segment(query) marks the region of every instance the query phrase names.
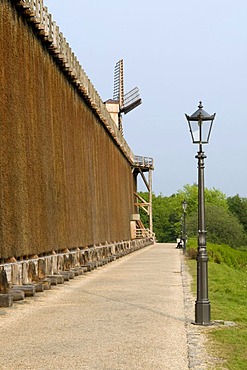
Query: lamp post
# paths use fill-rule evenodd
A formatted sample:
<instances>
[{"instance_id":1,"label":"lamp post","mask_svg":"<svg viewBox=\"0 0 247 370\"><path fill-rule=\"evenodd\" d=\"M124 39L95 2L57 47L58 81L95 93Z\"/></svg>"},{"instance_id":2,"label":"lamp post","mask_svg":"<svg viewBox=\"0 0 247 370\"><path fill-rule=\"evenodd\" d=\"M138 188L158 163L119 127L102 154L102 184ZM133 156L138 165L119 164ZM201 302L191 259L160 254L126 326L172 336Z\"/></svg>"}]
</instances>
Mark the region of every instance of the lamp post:
<instances>
[{"instance_id":1,"label":"lamp post","mask_svg":"<svg viewBox=\"0 0 247 370\"><path fill-rule=\"evenodd\" d=\"M183 213L183 232L182 236L183 240L183 253L187 252L186 251L187 236L186 233L186 213L187 205L188 205L185 199L182 203Z\"/></svg>"},{"instance_id":2,"label":"lamp post","mask_svg":"<svg viewBox=\"0 0 247 370\"><path fill-rule=\"evenodd\" d=\"M206 157L202 149L202 144L208 143L214 119L216 114L210 115L203 109L202 102L199 102L198 110L189 117L186 113L185 115L188 122L193 143L199 144L199 151L195 158L198 158L198 240L197 263L197 297L195 305L195 324L202 325L210 325L210 302L208 298L208 257L206 247L205 215L204 186L204 160Z\"/></svg>"}]
</instances>

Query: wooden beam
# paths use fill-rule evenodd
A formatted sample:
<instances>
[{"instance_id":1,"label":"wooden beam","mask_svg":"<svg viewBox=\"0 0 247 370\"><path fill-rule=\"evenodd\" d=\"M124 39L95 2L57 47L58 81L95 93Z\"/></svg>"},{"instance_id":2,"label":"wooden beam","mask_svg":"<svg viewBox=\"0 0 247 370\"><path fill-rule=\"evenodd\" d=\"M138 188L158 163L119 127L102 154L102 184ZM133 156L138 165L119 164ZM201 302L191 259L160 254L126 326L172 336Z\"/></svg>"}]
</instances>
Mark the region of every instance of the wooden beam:
<instances>
[{"instance_id":1,"label":"wooden beam","mask_svg":"<svg viewBox=\"0 0 247 370\"><path fill-rule=\"evenodd\" d=\"M135 196L144 203L148 203L147 204L149 203L138 194L139 193L134 192Z\"/></svg>"},{"instance_id":2,"label":"wooden beam","mask_svg":"<svg viewBox=\"0 0 247 370\"><path fill-rule=\"evenodd\" d=\"M141 207L148 215L149 213L148 209L147 209L142 205L140 204L142 203L135 203L136 206Z\"/></svg>"},{"instance_id":3,"label":"wooden beam","mask_svg":"<svg viewBox=\"0 0 247 370\"><path fill-rule=\"evenodd\" d=\"M138 169L146 186L148 191L150 191L150 188L146 178L144 175L143 171L139 168Z\"/></svg>"}]
</instances>

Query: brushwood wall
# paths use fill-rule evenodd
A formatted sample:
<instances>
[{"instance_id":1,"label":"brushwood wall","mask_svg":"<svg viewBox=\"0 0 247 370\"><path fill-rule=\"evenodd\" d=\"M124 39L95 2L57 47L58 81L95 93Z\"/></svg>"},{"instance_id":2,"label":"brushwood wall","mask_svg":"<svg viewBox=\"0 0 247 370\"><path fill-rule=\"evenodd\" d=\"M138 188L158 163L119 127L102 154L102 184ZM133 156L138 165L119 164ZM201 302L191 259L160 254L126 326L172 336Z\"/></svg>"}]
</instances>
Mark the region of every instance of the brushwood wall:
<instances>
[{"instance_id":1,"label":"brushwood wall","mask_svg":"<svg viewBox=\"0 0 247 370\"><path fill-rule=\"evenodd\" d=\"M18 257L28 255L47 253L53 250L59 250L115 241L130 239L130 214L134 212L134 194L136 183L131 170L131 164L107 131L99 118L78 93L73 85L61 70L48 51L10 1L1 0L0 13L0 170L0 258Z\"/></svg>"}]
</instances>

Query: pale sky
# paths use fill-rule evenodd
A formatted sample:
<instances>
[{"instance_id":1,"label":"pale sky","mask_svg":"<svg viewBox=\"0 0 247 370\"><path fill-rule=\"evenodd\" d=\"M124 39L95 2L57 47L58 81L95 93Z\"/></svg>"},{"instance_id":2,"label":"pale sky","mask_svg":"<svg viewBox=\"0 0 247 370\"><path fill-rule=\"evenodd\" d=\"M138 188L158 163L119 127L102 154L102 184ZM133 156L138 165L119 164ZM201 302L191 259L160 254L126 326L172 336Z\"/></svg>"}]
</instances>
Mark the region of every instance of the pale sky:
<instances>
[{"instance_id":1,"label":"pale sky","mask_svg":"<svg viewBox=\"0 0 247 370\"><path fill-rule=\"evenodd\" d=\"M124 135L134 154L153 157L155 165L153 177L153 189L156 195L170 196L185 185L197 182L197 162L195 156L199 147L192 142L184 112L190 115L197 109L199 101L203 102L204 109L210 114L217 113L211 135L210 143L203 147L207 158L205 162L205 187L218 189L228 196L238 194L242 197L247 197L247 147L246 143L247 129L247 0L208 0L198 2L197 0L155 0L151 1L143 0L92 0L88 1L76 0L44 0L45 4L62 32L103 101L113 97L113 75L115 63L120 59L124 60L125 93L138 85L143 103L138 107L123 117Z\"/></svg>"}]
</instances>

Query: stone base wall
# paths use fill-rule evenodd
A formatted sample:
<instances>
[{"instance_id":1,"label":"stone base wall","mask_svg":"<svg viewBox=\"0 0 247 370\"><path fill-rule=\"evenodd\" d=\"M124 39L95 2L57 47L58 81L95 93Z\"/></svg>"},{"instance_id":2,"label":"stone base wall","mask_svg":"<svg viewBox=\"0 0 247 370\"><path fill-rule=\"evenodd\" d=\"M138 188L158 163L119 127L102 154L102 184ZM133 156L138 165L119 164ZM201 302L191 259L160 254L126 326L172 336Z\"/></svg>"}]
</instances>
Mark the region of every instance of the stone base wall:
<instances>
[{"instance_id":1,"label":"stone base wall","mask_svg":"<svg viewBox=\"0 0 247 370\"><path fill-rule=\"evenodd\" d=\"M59 275L62 272L66 272L75 270L79 268L84 268L85 271L90 271L96 268L137 250L154 243L153 238L147 238L143 239L139 239L89 247L89 248L73 250L74 251L67 250L62 253L54 253L50 255L35 258L27 260L17 261L0 265L0 293L6 294L13 287L33 284L41 282L48 277Z\"/></svg>"}]
</instances>

